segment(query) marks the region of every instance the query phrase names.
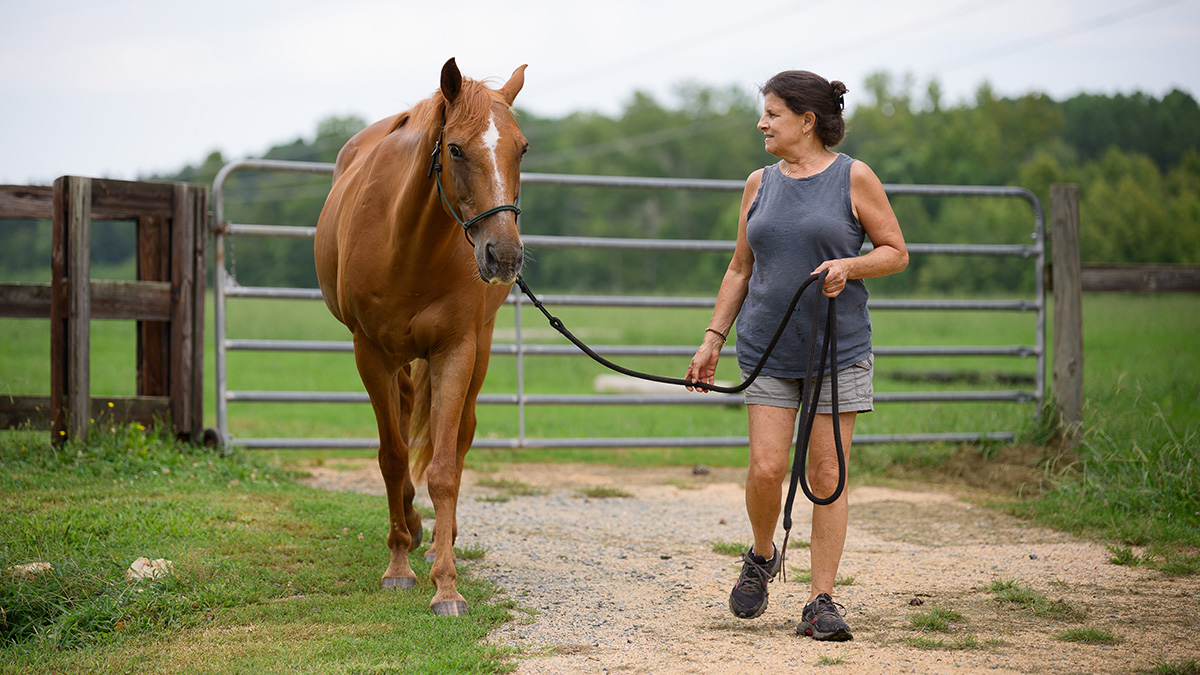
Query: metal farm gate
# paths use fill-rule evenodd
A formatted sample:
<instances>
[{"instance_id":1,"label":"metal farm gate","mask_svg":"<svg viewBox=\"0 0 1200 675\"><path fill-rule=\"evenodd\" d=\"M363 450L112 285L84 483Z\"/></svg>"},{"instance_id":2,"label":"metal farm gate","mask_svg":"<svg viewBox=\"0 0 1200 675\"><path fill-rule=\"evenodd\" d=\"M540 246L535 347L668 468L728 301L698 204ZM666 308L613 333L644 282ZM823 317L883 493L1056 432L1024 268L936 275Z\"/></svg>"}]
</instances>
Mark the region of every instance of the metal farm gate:
<instances>
[{"instance_id":1,"label":"metal farm gate","mask_svg":"<svg viewBox=\"0 0 1200 675\"><path fill-rule=\"evenodd\" d=\"M229 223L225 216L225 188L230 176L239 172L275 172L330 175L334 164L269 160L246 160L225 165L214 180L216 425L224 442L252 449L303 449L370 448L379 445L376 438L242 438L229 435L229 403L370 403L365 392L228 390L225 355L230 351L353 352L351 341L273 340L227 339L227 301L236 298L322 300L319 289L240 286L226 267L226 238L233 237L314 238L316 227ZM1032 207L1035 227L1030 244L977 245L963 244L907 244L911 255L996 256L1028 259L1034 267L1035 291L1031 299L870 299L870 309L959 311L1036 312L1033 344L982 346L874 346L876 356L937 357L951 356L1037 358L1033 390L875 392L876 403L953 401L1035 403L1040 408L1045 388L1046 345L1045 260L1045 225L1042 205L1031 191L1018 187L885 185L889 196L978 197L1024 200ZM516 394L480 394L478 404L515 406L519 431L516 438L475 438L473 448L729 447L748 445L747 437L532 438L525 435L525 406L551 405L741 405L742 395L533 395L525 393L524 358L547 355L583 355L571 344L526 344L522 339L522 308L532 306L516 288L506 301L515 311L515 341L492 344L492 355L515 355L517 367ZM673 179L523 173L523 185L741 192L745 182L733 180ZM522 234L523 242L535 249L570 248L653 251L733 252L734 241L594 238ZM712 308L716 298L589 295L545 295L540 298L550 308L569 306L621 307ZM856 434L854 443L1012 441L1013 431L988 430L968 433ZM607 357L638 356L692 356L696 345L677 346L598 346L595 351ZM724 348L723 357L734 354L733 346ZM541 323L544 318L534 310L534 321Z\"/></svg>"}]
</instances>

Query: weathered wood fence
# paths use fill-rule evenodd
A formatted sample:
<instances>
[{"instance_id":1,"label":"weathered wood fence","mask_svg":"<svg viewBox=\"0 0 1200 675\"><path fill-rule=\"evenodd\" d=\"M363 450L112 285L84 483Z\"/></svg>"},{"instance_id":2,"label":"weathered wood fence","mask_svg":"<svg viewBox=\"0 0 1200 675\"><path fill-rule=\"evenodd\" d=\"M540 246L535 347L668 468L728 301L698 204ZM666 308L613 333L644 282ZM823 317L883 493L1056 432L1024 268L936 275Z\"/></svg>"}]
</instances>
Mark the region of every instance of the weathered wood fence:
<instances>
[{"instance_id":1,"label":"weathered wood fence","mask_svg":"<svg viewBox=\"0 0 1200 675\"><path fill-rule=\"evenodd\" d=\"M67 176L57 179L52 187L0 186L0 219L52 220L51 284L0 284L0 316L51 320L51 378L49 395L5 395L0 398L0 428L28 424L50 428L55 440L86 437L89 421L102 413L107 419L153 423L156 419L169 420L178 435L198 439L202 436L203 338L206 245L209 219L207 186L176 183L135 182ZM90 382L90 319L136 320L137 368L136 397L92 396ZM90 241L92 220L135 221L137 232L137 281L99 281L90 279Z\"/></svg>"}]
</instances>

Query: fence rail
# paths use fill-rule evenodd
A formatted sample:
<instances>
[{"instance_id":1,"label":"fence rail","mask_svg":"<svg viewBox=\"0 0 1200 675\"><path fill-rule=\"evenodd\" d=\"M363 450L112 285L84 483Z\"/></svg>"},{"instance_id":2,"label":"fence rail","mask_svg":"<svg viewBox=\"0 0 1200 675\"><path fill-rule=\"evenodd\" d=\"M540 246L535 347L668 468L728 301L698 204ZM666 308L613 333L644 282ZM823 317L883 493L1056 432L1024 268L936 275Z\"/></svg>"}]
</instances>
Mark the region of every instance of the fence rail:
<instances>
[{"instance_id":1,"label":"fence rail","mask_svg":"<svg viewBox=\"0 0 1200 675\"><path fill-rule=\"evenodd\" d=\"M368 403L366 393L228 390L226 362L227 351L265 351L339 353L352 352L352 343L332 341L227 339L226 304L230 298L321 300L319 289L237 286L225 269L225 238L231 236L303 239L315 236L316 227L231 223L225 219L225 186L231 175L243 171L330 174L334 165L270 160L249 160L226 165L214 180L216 284L215 294L217 425L224 440L249 448L377 448L377 439L297 438L232 438L229 433L228 404L232 402L313 403ZM923 255L1002 256L1033 260L1035 287L1033 298L1009 300L870 300L870 309L960 311L1035 312L1034 344L1028 345L948 346L912 347L879 345L873 350L879 356L988 356L1037 358L1032 390L876 393L878 403L967 401L1041 403L1045 386L1046 346L1045 290L1042 271L1045 264L1045 225L1042 206L1030 190L1012 187L964 186L885 185L888 195L961 196L1019 199L1030 204L1034 217L1033 245L908 244L911 254ZM517 439L475 439L475 448L729 447L747 445L746 437L532 438L525 436L524 406L589 405L741 405L741 395L680 396L603 394L599 395L527 394L524 389L524 357L581 354L572 346L523 343L521 309L530 304L517 292L505 300L516 312L516 342L492 344L492 353L517 356L517 393L480 395L481 405L512 405L518 408L519 430ZM651 190L743 191L742 181L591 176L526 173L521 176L524 185L571 186ZM522 235L529 247L690 252L733 252L733 241L667 240ZM542 300L547 306L713 308L715 298L588 295L543 295ZM855 443L1007 441L1015 437L1012 431L983 431L975 433L943 433L856 435ZM596 351L607 356L690 356L695 346L608 346L596 346Z\"/></svg>"}]
</instances>

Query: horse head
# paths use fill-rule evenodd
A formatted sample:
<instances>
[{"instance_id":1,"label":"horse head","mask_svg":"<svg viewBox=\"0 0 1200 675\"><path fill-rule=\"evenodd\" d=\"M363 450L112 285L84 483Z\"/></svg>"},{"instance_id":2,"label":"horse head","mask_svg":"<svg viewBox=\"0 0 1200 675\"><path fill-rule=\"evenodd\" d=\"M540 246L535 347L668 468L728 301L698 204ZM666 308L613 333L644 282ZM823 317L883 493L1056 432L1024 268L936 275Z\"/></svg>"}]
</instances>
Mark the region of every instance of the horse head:
<instances>
[{"instance_id":1,"label":"horse head","mask_svg":"<svg viewBox=\"0 0 1200 675\"><path fill-rule=\"evenodd\" d=\"M444 204L463 225L473 246L481 280L493 284L513 284L522 266L524 253L518 230L516 205L520 192L520 162L528 148L528 144L511 112L514 99L523 86L525 65L518 67L504 86L496 91L472 80L464 80L453 57L442 68L440 90L445 106L442 152L443 178Z\"/></svg>"}]
</instances>

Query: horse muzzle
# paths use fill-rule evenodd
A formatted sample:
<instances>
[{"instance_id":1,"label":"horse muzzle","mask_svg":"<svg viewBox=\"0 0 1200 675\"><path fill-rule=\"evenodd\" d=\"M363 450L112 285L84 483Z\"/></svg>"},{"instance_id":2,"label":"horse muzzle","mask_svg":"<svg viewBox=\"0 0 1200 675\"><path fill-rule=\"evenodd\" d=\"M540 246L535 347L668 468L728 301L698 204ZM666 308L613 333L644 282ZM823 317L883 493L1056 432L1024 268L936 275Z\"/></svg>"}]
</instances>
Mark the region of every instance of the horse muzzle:
<instances>
[{"instance_id":1,"label":"horse muzzle","mask_svg":"<svg viewBox=\"0 0 1200 675\"><path fill-rule=\"evenodd\" d=\"M524 250L520 239L514 240L490 240L478 243L475 249L476 260L481 279L486 283L500 285L509 285L514 283L521 270L524 259Z\"/></svg>"}]
</instances>

